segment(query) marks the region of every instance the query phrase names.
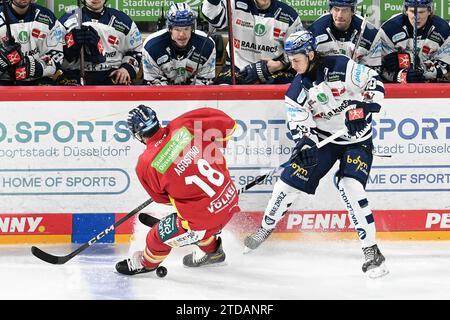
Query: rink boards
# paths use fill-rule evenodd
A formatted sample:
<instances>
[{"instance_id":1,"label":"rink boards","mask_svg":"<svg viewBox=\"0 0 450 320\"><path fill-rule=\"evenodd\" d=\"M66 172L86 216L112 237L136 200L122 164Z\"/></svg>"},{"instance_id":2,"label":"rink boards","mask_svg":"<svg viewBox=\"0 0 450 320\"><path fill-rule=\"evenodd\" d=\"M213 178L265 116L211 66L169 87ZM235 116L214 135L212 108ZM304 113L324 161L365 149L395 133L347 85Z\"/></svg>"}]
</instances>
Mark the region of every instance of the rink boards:
<instances>
[{"instance_id":1,"label":"rink boards","mask_svg":"<svg viewBox=\"0 0 450 320\"><path fill-rule=\"evenodd\" d=\"M148 198L134 174L137 158L144 148L126 130L126 115L131 108L142 103L153 107L164 124L182 113L195 108L207 106L224 110L237 121L238 129L224 152L233 178L238 189L287 160L293 144L287 131L283 101L286 86L191 87L178 86L174 87L159 87L9 88L0 95L0 157L2 164L0 171L0 243L69 242L83 243L102 231ZM381 113L374 117L375 152L382 157L375 157L367 190L380 238L391 239L450 239L450 116L450 85L420 85L386 85L386 98ZM277 228L275 236L291 239L300 237L339 238L357 238L332 182L335 167L322 181L315 196L306 196L295 203ZM240 205L243 212L237 215L227 227L241 234L251 231L259 224L273 186L279 176L275 176L240 196ZM105 242L127 242L133 229L130 220L103 238ZM171 209L150 205L147 211L162 216Z\"/></svg>"},{"instance_id":2,"label":"rink boards","mask_svg":"<svg viewBox=\"0 0 450 320\"><path fill-rule=\"evenodd\" d=\"M0 243L85 243L125 215L123 214L4 214L0 215ZM450 240L450 213L443 211L431 212L426 210L394 211L382 211L374 210L374 214L378 232L377 237L381 239L400 240ZM356 234L346 212L342 211L317 211L301 212L288 212L286 216L278 225L274 234L275 238L292 239L304 238L319 239L356 239ZM242 212L235 216L226 228L240 236L258 228L261 220L262 212ZM109 243L120 242L128 242L133 231L134 217L108 234L99 241Z\"/></svg>"}]
</instances>

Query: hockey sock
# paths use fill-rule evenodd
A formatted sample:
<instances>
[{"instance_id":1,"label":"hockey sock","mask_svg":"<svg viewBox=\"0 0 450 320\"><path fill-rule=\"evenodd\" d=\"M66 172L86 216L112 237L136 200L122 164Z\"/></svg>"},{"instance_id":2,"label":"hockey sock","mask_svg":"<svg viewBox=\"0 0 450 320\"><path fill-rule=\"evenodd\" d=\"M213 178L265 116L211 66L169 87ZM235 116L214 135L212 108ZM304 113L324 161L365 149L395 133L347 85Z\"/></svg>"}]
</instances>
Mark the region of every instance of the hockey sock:
<instances>
[{"instance_id":1,"label":"hockey sock","mask_svg":"<svg viewBox=\"0 0 450 320\"><path fill-rule=\"evenodd\" d=\"M296 198L300 195L300 191L290 186L281 180L279 180L275 183L271 198L265 210L264 217L260 225L265 229L270 230L275 228L277 224L281 219Z\"/></svg>"},{"instance_id":2,"label":"hockey sock","mask_svg":"<svg viewBox=\"0 0 450 320\"><path fill-rule=\"evenodd\" d=\"M159 266L159 264L169 255L160 255L156 252L154 252L150 249L147 246L144 251L141 263L143 267L150 268L155 268Z\"/></svg>"},{"instance_id":3,"label":"hockey sock","mask_svg":"<svg viewBox=\"0 0 450 320\"><path fill-rule=\"evenodd\" d=\"M212 236L204 240L199 241L197 244L202 251L206 253L213 253L217 250L218 242L216 236Z\"/></svg>"},{"instance_id":4,"label":"hockey sock","mask_svg":"<svg viewBox=\"0 0 450 320\"><path fill-rule=\"evenodd\" d=\"M166 244L162 242L158 234L157 229L159 228L152 228L147 235L146 240L146 247L144 251L142 265L148 268L154 268L158 266L169 254L172 248Z\"/></svg>"},{"instance_id":5,"label":"hockey sock","mask_svg":"<svg viewBox=\"0 0 450 320\"><path fill-rule=\"evenodd\" d=\"M373 215L367 199L366 193L362 184L354 178L344 177L338 183L339 194L346 209L347 209L349 218L354 226L360 240L363 248L372 246L376 244L376 229Z\"/></svg>"}]
</instances>

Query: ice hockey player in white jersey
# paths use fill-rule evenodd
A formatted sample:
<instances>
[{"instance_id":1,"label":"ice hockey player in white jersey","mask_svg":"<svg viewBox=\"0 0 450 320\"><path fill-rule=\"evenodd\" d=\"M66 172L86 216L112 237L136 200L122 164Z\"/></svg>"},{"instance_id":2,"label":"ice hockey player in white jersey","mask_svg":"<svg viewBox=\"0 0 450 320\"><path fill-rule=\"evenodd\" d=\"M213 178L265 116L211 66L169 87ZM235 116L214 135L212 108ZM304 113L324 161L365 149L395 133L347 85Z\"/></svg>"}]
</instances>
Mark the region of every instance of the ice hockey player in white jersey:
<instances>
[{"instance_id":1,"label":"ice hockey player in white jersey","mask_svg":"<svg viewBox=\"0 0 450 320\"><path fill-rule=\"evenodd\" d=\"M302 26L300 18L296 11L288 5L278 0L231 0L234 56L234 61L236 73L236 83L241 84L249 84L258 83L267 84L290 83L294 75L290 68L289 61L284 51L284 43L288 36ZM202 11L203 15L214 28L221 29L227 27L227 0L203 0ZM218 84L232 84L232 79L229 46L227 46L228 58L224 67L214 83Z\"/></svg>"},{"instance_id":2,"label":"ice hockey player in white jersey","mask_svg":"<svg viewBox=\"0 0 450 320\"><path fill-rule=\"evenodd\" d=\"M285 98L288 126L296 144L288 165L284 168L279 180L275 183L273 193L265 211L261 226L256 232L248 236L244 242L247 251L255 249L267 239L283 216L294 201L301 201L304 194L314 194L319 183L336 162L340 162L339 169L335 175L335 185L360 240L365 259L362 269L372 279L389 273L384 263L385 259L377 246L375 221L366 194L365 189L373 159L372 129L371 125L372 113L378 113L381 107L380 102L384 96L384 87L378 74L373 70L350 59L344 55L326 56L322 57L318 52L314 36L307 30L295 32L287 39L285 48L293 67L298 73L287 91ZM316 143L345 127L348 133L318 149Z\"/></svg>"},{"instance_id":3,"label":"ice hockey player in white jersey","mask_svg":"<svg viewBox=\"0 0 450 320\"><path fill-rule=\"evenodd\" d=\"M135 79L141 64L142 37L138 28L131 18L123 12L106 6L107 0L82 0L84 5L81 11L77 9L62 16L59 21L65 26L64 33L65 42L64 49L65 58L63 65L64 73L60 80L61 84L79 84L80 76L80 59L81 47L84 51L86 78L84 83L94 85L124 85L131 84L133 79ZM82 17L82 26L80 29L79 20L80 12Z\"/></svg>"},{"instance_id":4,"label":"ice hockey player in white jersey","mask_svg":"<svg viewBox=\"0 0 450 320\"><path fill-rule=\"evenodd\" d=\"M444 20L434 14L433 0L405 0L403 12L395 15L383 23L374 41L375 51L373 66L382 65L382 76L386 81L397 83L432 82L449 80L450 64L450 25ZM415 5L417 10L417 27L415 27ZM416 30L416 45L414 45L414 30ZM416 47L416 57L413 56L414 47Z\"/></svg>"},{"instance_id":5,"label":"ice hockey player in white jersey","mask_svg":"<svg viewBox=\"0 0 450 320\"><path fill-rule=\"evenodd\" d=\"M0 7L0 85L48 85L53 84L52 78L57 70L63 58L62 37L62 27L52 12L46 8L36 4L32 3L32 0L13 0L9 1L3 1Z\"/></svg>"},{"instance_id":6,"label":"ice hockey player in white jersey","mask_svg":"<svg viewBox=\"0 0 450 320\"><path fill-rule=\"evenodd\" d=\"M212 84L215 76L216 56L215 44L212 38L207 36L204 32L195 29L196 15L187 3L177 3L170 6L167 16L165 28L149 36L144 42L143 55L144 84L155 85L205 85Z\"/></svg>"},{"instance_id":7,"label":"ice hockey player in white jersey","mask_svg":"<svg viewBox=\"0 0 450 320\"><path fill-rule=\"evenodd\" d=\"M371 48L374 39L378 31L374 25L367 21L364 26L364 19L355 13L358 0L329 0L330 13L325 14L320 17L309 26L308 30L312 32L315 37L318 46L317 50L324 55L343 54L354 60L358 63L367 64L365 60ZM359 40L359 45L355 54L355 46Z\"/></svg>"}]
</instances>

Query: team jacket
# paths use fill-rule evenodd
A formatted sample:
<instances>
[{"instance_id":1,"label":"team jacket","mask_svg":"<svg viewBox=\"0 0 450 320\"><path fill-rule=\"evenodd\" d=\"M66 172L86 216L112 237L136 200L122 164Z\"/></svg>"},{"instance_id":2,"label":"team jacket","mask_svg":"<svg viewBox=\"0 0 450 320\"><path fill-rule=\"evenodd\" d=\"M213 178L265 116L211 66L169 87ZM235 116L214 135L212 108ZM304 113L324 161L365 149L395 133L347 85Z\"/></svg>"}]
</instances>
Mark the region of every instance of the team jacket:
<instances>
[{"instance_id":1,"label":"team jacket","mask_svg":"<svg viewBox=\"0 0 450 320\"><path fill-rule=\"evenodd\" d=\"M105 63L95 64L86 60L85 65L85 71L105 71L122 67L126 68L132 78L135 78L140 66L142 45L142 37L138 28L128 15L116 9L105 7L104 11L97 17L91 12L84 7L82 11L83 26L92 26L98 33L102 41L104 52L106 59ZM64 37L72 29L78 27L78 15L81 10L77 9L62 16L60 20L64 27ZM79 57L73 61L64 60L63 68L70 70L79 70L80 66Z\"/></svg>"},{"instance_id":2,"label":"team jacket","mask_svg":"<svg viewBox=\"0 0 450 320\"><path fill-rule=\"evenodd\" d=\"M290 62L284 52L284 43L288 36L302 26L300 18L295 10L286 4L277 0L273 0L269 8L263 12L258 10L255 4L254 0L230 0L232 8L233 30L233 38L235 62L235 66L242 70L247 65L263 59L281 60L286 65ZM228 23L227 21L226 0L203 0L202 13L211 25L219 29L227 27ZM227 51L229 56L229 46L227 46Z\"/></svg>"},{"instance_id":3,"label":"team jacket","mask_svg":"<svg viewBox=\"0 0 450 320\"><path fill-rule=\"evenodd\" d=\"M357 40L360 37L363 18L357 15L353 15L352 21L348 30L344 32L337 30L333 23L331 14L324 14L311 24L308 31L311 31L315 37L318 45L318 51L325 55L331 55L342 54L352 58ZM378 30L371 23L367 22L366 26L364 31L357 51L355 60L357 63L366 64L365 58L370 50L373 42Z\"/></svg>"},{"instance_id":4,"label":"team jacket","mask_svg":"<svg viewBox=\"0 0 450 320\"><path fill-rule=\"evenodd\" d=\"M345 128L345 112L349 109L346 100L355 100L379 103L384 97L384 87L378 74L373 70L364 65L358 64L343 55L321 57L318 63L318 67L306 74L296 76L290 86L285 96L285 104L287 111L288 126L295 140L303 135L312 133L311 138L315 134L321 139L329 136L339 130ZM345 135L337 139L335 143L340 144L351 144L371 139L372 133L371 121L373 117L369 114L367 120L368 124L358 137Z\"/></svg>"},{"instance_id":5,"label":"team jacket","mask_svg":"<svg viewBox=\"0 0 450 320\"><path fill-rule=\"evenodd\" d=\"M139 158L136 170L139 180L150 196L158 203L171 203L175 207L185 229L202 230L224 226L234 212L238 211L238 194L227 168L225 159L218 147L225 147L235 128L235 121L221 111L210 108L201 108L186 113L171 121L168 126L162 128L147 141L147 148Z\"/></svg>"},{"instance_id":6,"label":"team jacket","mask_svg":"<svg viewBox=\"0 0 450 320\"><path fill-rule=\"evenodd\" d=\"M211 84L215 76L216 53L214 41L203 32L197 30L192 35L188 44L187 53L181 56L177 55L171 44L171 37L166 28L151 35L145 40L143 51L143 61L144 79L145 83L155 85L184 84L189 84L202 85Z\"/></svg>"},{"instance_id":7,"label":"team jacket","mask_svg":"<svg viewBox=\"0 0 450 320\"><path fill-rule=\"evenodd\" d=\"M44 7L31 3L29 8L24 17L18 18L7 4L6 11L8 15L12 35L21 46L21 51L24 56L32 56L38 60L43 66L43 77L52 77L63 59L63 28L51 11ZM0 37L4 41L8 39L6 22L4 14L4 5L0 5ZM0 80L12 80L7 72L0 75ZM30 78L23 81L37 80Z\"/></svg>"},{"instance_id":8,"label":"team jacket","mask_svg":"<svg viewBox=\"0 0 450 320\"><path fill-rule=\"evenodd\" d=\"M448 23L440 17L434 15L429 17L428 21L424 27L418 30L417 46L419 50L418 55L420 66L426 73L431 63L437 62L441 64L445 73L450 72L450 27ZM374 41L374 50L371 54L371 59L373 59L372 66L381 66L383 57L393 52L409 53L410 57L413 57L413 28L409 22L407 16L402 13L399 13L383 23ZM385 79L395 82L396 75L385 70L382 75Z\"/></svg>"}]
</instances>

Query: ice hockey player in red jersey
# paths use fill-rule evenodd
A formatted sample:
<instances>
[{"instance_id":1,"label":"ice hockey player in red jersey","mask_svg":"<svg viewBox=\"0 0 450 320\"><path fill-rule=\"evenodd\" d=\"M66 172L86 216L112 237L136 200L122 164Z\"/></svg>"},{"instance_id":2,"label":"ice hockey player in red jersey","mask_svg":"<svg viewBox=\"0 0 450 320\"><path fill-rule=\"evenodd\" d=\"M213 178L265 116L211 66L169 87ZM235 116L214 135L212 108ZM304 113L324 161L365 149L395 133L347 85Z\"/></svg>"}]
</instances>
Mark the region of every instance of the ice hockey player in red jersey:
<instances>
[{"instance_id":1,"label":"ice hockey player in red jersey","mask_svg":"<svg viewBox=\"0 0 450 320\"><path fill-rule=\"evenodd\" d=\"M129 112L128 123L129 129L136 138L148 147L140 156L136 169L137 176L145 189L156 203L172 204L176 212L170 214L154 225L147 235L145 251L136 251L132 257L117 263L116 270L120 273L130 275L154 271L169 254L172 248L196 244L194 252L183 257L183 264L188 267L193 267L222 262L225 258L221 238L217 236L236 212L240 210L238 206L238 193L227 168L225 159L220 149L226 147L228 140L234 132L236 125L235 121L223 112L212 108L201 108L188 112L173 120L165 127L161 127L155 111L142 104Z\"/></svg>"}]
</instances>

